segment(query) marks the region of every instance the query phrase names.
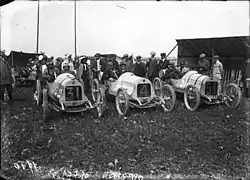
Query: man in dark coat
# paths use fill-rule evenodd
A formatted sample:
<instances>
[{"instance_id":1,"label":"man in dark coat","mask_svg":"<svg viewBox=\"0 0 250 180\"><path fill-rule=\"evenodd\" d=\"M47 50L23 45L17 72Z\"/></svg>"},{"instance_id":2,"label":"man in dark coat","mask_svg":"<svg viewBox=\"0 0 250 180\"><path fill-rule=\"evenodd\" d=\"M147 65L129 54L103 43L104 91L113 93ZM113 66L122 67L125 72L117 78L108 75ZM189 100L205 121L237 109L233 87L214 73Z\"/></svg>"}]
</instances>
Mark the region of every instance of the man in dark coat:
<instances>
[{"instance_id":1,"label":"man in dark coat","mask_svg":"<svg viewBox=\"0 0 250 180\"><path fill-rule=\"evenodd\" d=\"M144 63L141 62L141 56L137 56L136 58L136 62L137 63L133 64L133 71L132 71L136 76L145 77L146 75L146 65L145 67Z\"/></svg>"},{"instance_id":2,"label":"man in dark coat","mask_svg":"<svg viewBox=\"0 0 250 180\"><path fill-rule=\"evenodd\" d=\"M206 59L206 55L205 54L201 54L200 57L199 61L198 62L198 69L199 73L207 75L209 70L210 70L210 64L209 60Z\"/></svg>"},{"instance_id":3,"label":"man in dark coat","mask_svg":"<svg viewBox=\"0 0 250 180\"><path fill-rule=\"evenodd\" d=\"M151 56L146 64L147 72L147 76L150 81L153 82L154 78L158 77L158 74L157 61L155 57L155 52L151 52Z\"/></svg>"},{"instance_id":4,"label":"man in dark coat","mask_svg":"<svg viewBox=\"0 0 250 180\"><path fill-rule=\"evenodd\" d=\"M0 75L0 101L2 102L4 101L4 97L5 89L6 89L8 94L9 100L12 100L13 89L12 82L13 84L13 79L12 75L11 68L6 59L6 57L9 55L7 54L3 55L0 55L0 68L1 66Z\"/></svg>"},{"instance_id":5,"label":"man in dark coat","mask_svg":"<svg viewBox=\"0 0 250 180\"><path fill-rule=\"evenodd\" d=\"M169 64L169 60L166 59L166 53L162 53L160 54L161 58L161 59L158 64L158 70L166 70L168 67L170 63Z\"/></svg>"}]
</instances>

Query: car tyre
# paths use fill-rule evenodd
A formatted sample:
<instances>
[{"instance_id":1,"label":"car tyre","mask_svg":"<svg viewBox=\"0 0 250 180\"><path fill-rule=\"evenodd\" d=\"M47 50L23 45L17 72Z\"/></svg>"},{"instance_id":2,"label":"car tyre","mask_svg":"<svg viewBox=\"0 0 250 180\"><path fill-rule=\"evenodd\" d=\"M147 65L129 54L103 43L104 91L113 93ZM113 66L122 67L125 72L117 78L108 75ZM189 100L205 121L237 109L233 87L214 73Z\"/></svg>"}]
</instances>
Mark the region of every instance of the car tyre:
<instances>
[{"instance_id":1,"label":"car tyre","mask_svg":"<svg viewBox=\"0 0 250 180\"><path fill-rule=\"evenodd\" d=\"M160 97L162 93L161 90L162 92L163 82L159 77L156 77L153 81L153 85L155 93L156 98L157 97Z\"/></svg>"},{"instance_id":2,"label":"car tyre","mask_svg":"<svg viewBox=\"0 0 250 180\"><path fill-rule=\"evenodd\" d=\"M197 110L200 105L200 93L198 89L193 85L189 85L185 88L184 93L184 103L186 107L189 111L193 111ZM190 99L195 100L194 105L191 105L189 101Z\"/></svg>"},{"instance_id":3,"label":"car tyre","mask_svg":"<svg viewBox=\"0 0 250 180\"><path fill-rule=\"evenodd\" d=\"M36 82L36 93L35 91L36 95L35 94L36 98L37 106L40 106L42 103L42 91L41 82L42 81L38 80Z\"/></svg>"},{"instance_id":4,"label":"car tyre","mask_svg":"<svg viewBox=\"0 0 250 180\"><path fill-rule=\"evenodd\" d=\"M94 78L96 79L93 79L91 87L92 87L91 90L92 94L92 98L95 103L97 101L97 97L99 90L100 87L98 79Z\"/></svg>"},{"instance_id":5,"label":"car tyre","mask_svg":"<svg viewBox=\"0 0 250 180\"><path fill-rule=\"evenodd\" d=\"M164 104L162 104L163 110L165 112L172 112L175 106L176 100L176 94L174 89L171 85L165 84L162 88L162 93L161 95L164 101ZM166 102L166 101L169 96L170 96L170 100L168 101L169 103ZM170 104L170 106L168 107L166 107L166 104ZM165 92L169 92L167 93L165 95Z\"/></svg>"},{"instance_id":6,"label":"car tyre","mask_svg":"<svg viewBox=\"0 0 250 180\"><path fill-rule=\"evenodd\" d=\"M48 98L48 91L49 90L45 89L43 91L43 109L44 117L44 121L47 122L49 117L51 113L51 110L49 109Z\"/></svg>"},{"instance_id":7,"label":"car tyre","mask_svg":"<svg viewBox=\"0 0 250 180\"><path fill-rule=\"evenodd\" d=\"M98 117L103 117L104 111L105 113L106 101L105 90L104 88L100 88L99 92L97 96L97 109Z\"/></svg>"},{"instance_id":8,"label":"car tyre","mask_svg":"<svg viewBox=\"0 0 250 180\"><path fill-rule=\"evenodd\" d=\"M116 94L115 103L116 101L116 108L119 114L119 115L123 117L127 115L129 111L129 97L125 88L119 88ZM121 105L123 104L123 109ZM122 96L122 100L121 98Z\"/></svg>"},{"instance_id":9,"label":"car tyre","mask_svg":"<svg viewBox=\"0 0 250 180\"><path fill-rule=\"evenodd\" d=\"M240 89L236 84L232 83L231 83L227 85L224 92L225 96L226 96L225 101L226 106L230 107L231 108L237 108L239 105L242 97L242 93ZM234 96L236 95L231 93L233 92L229 90L231 89L235 91L234 92L238 95ZM235 103L230 103L233 102Z\"/></svg>"}]
</instances>

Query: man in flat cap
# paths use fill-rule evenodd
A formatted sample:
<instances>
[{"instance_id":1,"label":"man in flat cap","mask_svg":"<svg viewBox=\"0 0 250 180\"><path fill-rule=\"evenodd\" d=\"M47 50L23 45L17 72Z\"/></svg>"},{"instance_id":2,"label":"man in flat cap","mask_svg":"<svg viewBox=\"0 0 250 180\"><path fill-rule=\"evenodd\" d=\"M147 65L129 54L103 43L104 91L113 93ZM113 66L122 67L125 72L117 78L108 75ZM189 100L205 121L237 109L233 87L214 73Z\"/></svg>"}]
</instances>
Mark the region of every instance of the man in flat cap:
<instances>
[{"instance_id":1,"label":"man in flat cap","mask_svg":"<svg viewBox=\"0 0 250 180\"><path fill-rule=\"evenodd\" d=\"M217 79L219 84L218 85L218 95L221 95L221 90L222 88L221 83L223 75L223 64L219 61L219 57L220 56L216 55L212 58L212 76Z\"/></svg>"},{"instance_id":2,"label":"man in flat cap","mask_svg":"<svg viewBox=\"0 0 250 180\"><path fill-rule=\"evenodd\" d=\"M210 68L210 64L209 60L206 59L206 56L203 52L200 56L198 63L198 69L199 73L207 75Z\"/></svg>"},{"instance_id":3,"label":"man in flat cap","mask_svg":"<svg viewBox=\"0 0 250 180\"><path fill-rule=\"evenodd\" d=\"M155 52L151 52L150 54L151 56L146 64L147 72L147 76L150 81L153 82L153 80L156 78L154 77L158 77L158 70L157 61L155 57L156 53Z\"/></svg>"},{"instance_id":4,"label":"man in flat cap","mask_svg":"<svg viewBox=\"0 0 250 180\"><path fill-rule=\"evenodd\" d=\"M146 75L146 68L145 64L141 62L141 56L137 56L136 58L136 62L137 63L133 64L133 71L132 71L136 76L145 77Z\"/></svg>"}]
</instances>

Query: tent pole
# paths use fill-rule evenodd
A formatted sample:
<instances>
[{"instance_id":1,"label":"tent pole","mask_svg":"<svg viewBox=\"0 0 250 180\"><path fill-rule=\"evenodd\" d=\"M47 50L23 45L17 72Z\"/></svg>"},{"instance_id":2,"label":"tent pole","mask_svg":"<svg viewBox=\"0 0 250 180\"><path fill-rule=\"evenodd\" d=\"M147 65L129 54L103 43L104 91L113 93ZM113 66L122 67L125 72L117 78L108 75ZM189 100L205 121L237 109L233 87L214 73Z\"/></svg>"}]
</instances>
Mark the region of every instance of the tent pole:
<instances>
[{"instance_id":1,"label":"tent pole","mask_svg":"<svg viewBox=\"0 0 250 180\"><path fill-rule=\"evenodd\" d=\"M175 49L178 45L178 43L177 43L168 54L166 57L167 58Z\"/></svg>"},{"instance_id":2,"label":"tent pole","mask_svg":"<svg viewBox=\"0 0 250 180\"><path fill-rule=\"evenodd\" d=\"M40 0L38 0L38 4L37 9L38 7L37 12L37 37L36 48L36 52L38 55L39 47L39 31L40 17Z\"/></svg>"},{"instance_id":3,"label":"tent pole","mask_svg":"<svg viewBox=\"0 0 250 180\"><path fill-rule=\"evenodd\" d=\"M75 59L77 56L77 49L76 36L76 0L74 0L74 45L75 49L74 47L75 51Z\"/></svg>"}]
</instances>

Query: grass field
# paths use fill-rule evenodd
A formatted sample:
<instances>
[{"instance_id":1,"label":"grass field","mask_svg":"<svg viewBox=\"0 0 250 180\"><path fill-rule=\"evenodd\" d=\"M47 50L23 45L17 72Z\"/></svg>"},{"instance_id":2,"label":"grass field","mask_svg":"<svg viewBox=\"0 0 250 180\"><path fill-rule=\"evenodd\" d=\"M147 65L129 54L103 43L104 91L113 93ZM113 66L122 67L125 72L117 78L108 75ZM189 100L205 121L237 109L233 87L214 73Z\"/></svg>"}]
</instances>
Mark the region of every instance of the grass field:
<instances>
[{"instance_id":1,"label":"grass field","mask_svg":"<svg viewBox=\"0 0 250 180\"><path fill-rule=\"evenodd\" d=\"M1 109L2 151L1 159L3 174L11 179L49 179L48 174L53 174L51 169L58 169L82 170L92 173L89 179L100 179L102 173L109 170L123 172L138 173L145 179L233 179L247 176L250 168L249 133L250 122L249 115L249 107L244 101L238 109L230 109L225 106L202 106L195 112L190 112L185 109L182 102L178 101L174 112L165 114L160 109L138 110L132 110L132 114L125 119L119 119L113 101L109 102L104 118L98 119L95 110L84 113L84 116L78 115L63 115L59 113L54 113L49 122L44 124L41 109L37 107L32 99L32 89L22 88L15 93L14 102L3 105ZM37 167L37 172L35 167L29 168L26 160L34 162ZM25 170L21 170L21 163L27 166ZM14 163L19 164L20 170L14 167Z\"/></svg>"}]
</instances>

